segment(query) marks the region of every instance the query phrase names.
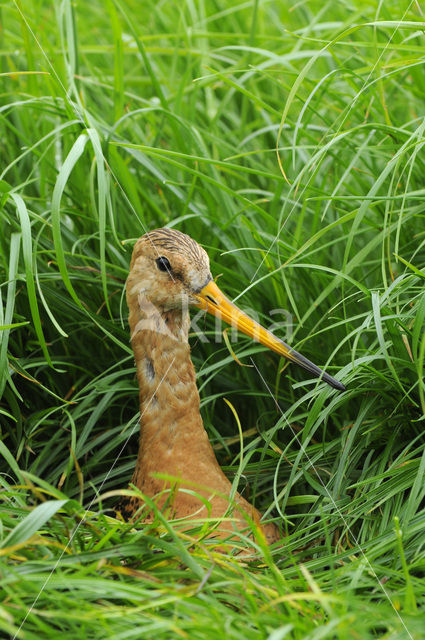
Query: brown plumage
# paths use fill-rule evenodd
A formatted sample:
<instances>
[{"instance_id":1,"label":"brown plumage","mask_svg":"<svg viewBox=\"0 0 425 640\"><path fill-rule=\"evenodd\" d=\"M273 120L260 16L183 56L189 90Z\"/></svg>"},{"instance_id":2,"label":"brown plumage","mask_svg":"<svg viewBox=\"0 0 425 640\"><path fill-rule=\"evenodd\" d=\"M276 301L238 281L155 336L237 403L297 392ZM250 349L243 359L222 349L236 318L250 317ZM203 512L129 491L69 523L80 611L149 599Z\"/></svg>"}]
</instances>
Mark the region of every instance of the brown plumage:
<instances>
[{"instance_id":1,"label":"brown plumage","mask_svg":"<svg viewBox=\"0 0 425 640\"><path fill-rule=\"evenodd\" d=\"M188 342L189 318L188 305L196 305L234 324L241 330L325 380L340 390L343 386L246 316L225 298L213 281L206 252L190 237L178 231L164 228L146 234L135 243L126 290L129 313L129 323L140 391L140 442L138 456L132 482L144 495L155 499L159 508L167 508L173 517L225 519L211 533L219 538L230 537L236 531L250 531L244 513L261 529L269 544L281 538L278 528L272 523L260 523L261 514L238 493L230 504L231 484L219 466L203 425L200 413L200 401ZM141 500L132 497L122 510L128 516L133 515L141 504ZM172 481L156 477L159 472L178 480ZM210 512L199 496L209 501Z\"/></svg>"}]
</instances>

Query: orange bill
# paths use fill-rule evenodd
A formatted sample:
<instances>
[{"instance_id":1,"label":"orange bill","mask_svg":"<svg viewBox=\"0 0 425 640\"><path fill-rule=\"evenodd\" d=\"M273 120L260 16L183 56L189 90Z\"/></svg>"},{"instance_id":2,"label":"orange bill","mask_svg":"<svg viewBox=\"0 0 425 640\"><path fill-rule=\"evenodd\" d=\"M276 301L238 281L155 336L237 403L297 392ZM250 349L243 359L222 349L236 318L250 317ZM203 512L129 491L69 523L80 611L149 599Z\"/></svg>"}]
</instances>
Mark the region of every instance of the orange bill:
<instances>
[{"instance_id":1,"label":"orange bill","mask_svg":"<svg viewBox=\"0 0 425 640\"><path fill-rule=\"evenodd\" d=\"M263 327L244 313L225 296L220 290L214 281L210 281L197 295L199 302L198 306L204 309L213 315L222 319L226 322L265 346L307 370L315 377L320 378L334 388L343 391L345 390L345 386L325 372Z\"/></svg>"}]
</instances>

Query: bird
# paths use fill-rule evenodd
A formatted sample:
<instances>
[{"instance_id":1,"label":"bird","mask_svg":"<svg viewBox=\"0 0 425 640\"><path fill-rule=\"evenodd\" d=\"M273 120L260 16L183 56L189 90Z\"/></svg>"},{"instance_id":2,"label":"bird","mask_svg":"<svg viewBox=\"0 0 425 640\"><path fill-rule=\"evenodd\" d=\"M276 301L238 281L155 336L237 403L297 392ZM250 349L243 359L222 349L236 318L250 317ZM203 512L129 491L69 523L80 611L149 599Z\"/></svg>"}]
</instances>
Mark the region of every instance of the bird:
<instances>
[{"instance_id":1,"label":"bird","mask_svg":"<svg viewBox=\"0 0 425 640\"><path fill-rule=\"evenodd\" d=\"M189 307L194 306L218 317L292 362L296 363L337 390L346 390L343 385L245 314L222 293L211 275L208 253L188 235L173 228L164 227L145 233L134 245L126 287L131 343L135 360L140 402L140 436L137 460L131 482L148 500L154 500L157 508L167 512L167 517L192 522L207 519L212 528L211 537L232 540L240 533L252 538L252 530L270 546L283 538L278 527L273 521L263 522L261 513L238 492L232 494L232 484L220 467L204 426L200 412L200 397L197 387L188 338L190 322ZM131 520L147 502L134 493L122 499L118 510L126 520ZM145 508L144 522L153 521L153 511Z\"/></svg>"}]
</instances>

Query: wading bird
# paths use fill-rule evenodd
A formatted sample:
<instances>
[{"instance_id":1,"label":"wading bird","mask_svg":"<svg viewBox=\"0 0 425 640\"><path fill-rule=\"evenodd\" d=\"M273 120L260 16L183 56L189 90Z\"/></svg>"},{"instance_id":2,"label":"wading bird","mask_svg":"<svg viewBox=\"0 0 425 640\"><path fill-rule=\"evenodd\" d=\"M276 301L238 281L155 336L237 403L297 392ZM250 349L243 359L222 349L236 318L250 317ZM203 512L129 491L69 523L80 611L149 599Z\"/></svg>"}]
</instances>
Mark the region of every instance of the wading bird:
<instances>
[{"instance_id":1,"label":"wading bird","mask_svg":"<svg viewBox=\"0 0 425 640\"><path fill-rule=\"evenodd\" d=\"M212 535L231 538L236 532L249 531L247 520L253 522L270 544L282 538L274 523L261 523L261 514L237 492L230 504L231 484L220 468L204 427L200 413L200 402L188 341L190 317L187 306L194 305L220 318L339 390L344 390L344 386L246 315L224 296L211 276L208 255L200 245L187 235L173 229L161 228L146 234L137 241L134 248L126 288L131 336L140 391L140 439L138 456L132 482L144 495L155 500L160 509L167 508L173 518L210 519L219 523ZM144 502L134 495L118 507L125 517L132 517Z\"/></svg>"}]
</instances>

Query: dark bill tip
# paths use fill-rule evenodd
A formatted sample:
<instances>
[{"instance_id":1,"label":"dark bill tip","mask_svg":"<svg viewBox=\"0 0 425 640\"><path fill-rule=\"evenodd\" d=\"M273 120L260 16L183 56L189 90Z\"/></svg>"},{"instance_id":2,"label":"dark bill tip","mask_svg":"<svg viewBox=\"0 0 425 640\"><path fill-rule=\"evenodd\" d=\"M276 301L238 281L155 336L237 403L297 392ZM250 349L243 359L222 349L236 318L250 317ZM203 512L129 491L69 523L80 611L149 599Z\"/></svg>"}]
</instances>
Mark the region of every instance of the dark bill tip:
<instances>
[{"instance_id":1,"label":"dark bill tip","mask_svg":"<svg viewBox=\"0 0 425 640\"><path fill-rule=\"evenodd\" d=\"M295 350L291 350L290 355L289 353L288 358L312 374L317 378L321 379L332 387L340 391L346 391L346 386L322 370L317 366Z\"/></svg>"}]
</instances>

